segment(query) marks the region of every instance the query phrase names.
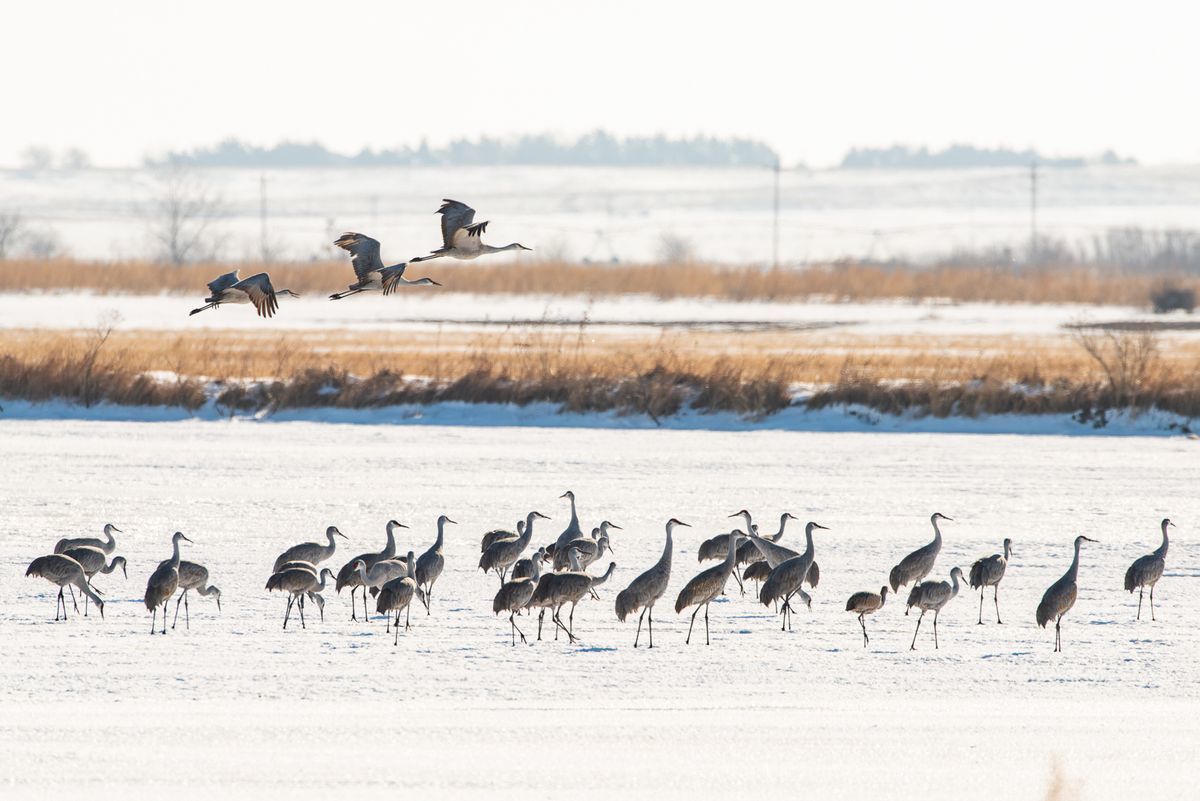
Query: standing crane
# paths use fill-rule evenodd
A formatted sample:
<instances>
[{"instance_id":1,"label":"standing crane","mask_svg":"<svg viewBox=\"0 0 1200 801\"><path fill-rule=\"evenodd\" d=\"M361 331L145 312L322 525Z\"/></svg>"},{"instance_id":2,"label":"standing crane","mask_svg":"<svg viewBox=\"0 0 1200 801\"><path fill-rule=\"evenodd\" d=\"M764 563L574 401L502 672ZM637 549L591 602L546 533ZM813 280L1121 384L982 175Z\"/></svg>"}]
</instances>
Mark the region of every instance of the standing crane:
<instances>
[{"instance_id":1,"label":"standing crane","mask_svg":"<svg viewBox=\"0 0 1200 801\"><path fill-rule=\"evenodd\" d=\"M856 613L862 629L864 640L864 649L869 644L869 638L865 625L865 615L874 613L883 607L888 593L888 587L884 585L878 594L867 591L854 593L848 600L846 606L846 611Z\"/></svg>"},{"instance_id":2,"label":"standing crane","mask_svg":"<svg viewBox=\"0 0 1200 801\"><path fill-rule=\"evenodd\" d=\"M325 588L327 577L334 578L333 571L323 567L318 575L314 576L311 570L301 566L294 566L273 574L269 578L265 587L268 591L282 591L290 594L283 624L284 631L290 618L290 612L299 599L299 612L302 628L306 628L303 612L303 596L308 593L320 594Z\"/></svg>"},{"instance_id":3,"label":"standing crane","mask_svg":"<svg viewBox=\"0 0 1200 801\"><path fill-rule=\"evenodd\" d=\"M190 629L190 623L187 597L188 591L194 591L199 595L203 597L213 596L220 613L221 610L221 592L219 588L209 584L209 570L204 566L193 561L181 560L178 566L179 578L178 586L181 591L176 603L176 609L173 620L172 629L176 627L180 603L183 603L185 615L185 627Z\"/></svg>"},{"instance_id":4,"label":"standing crane","mask_svg":"<svg viewBox=\"0 0 1200 801\"><path fill-rule=\"evenodd\" d=\"M179 583L180 546L181 542L194 542L181 532L176 532L172 538L172 557L160 564L149 578L144 596L144 602L148 610L152 612L152 622L151 635L155 633L155 619L158 607L162 606L163 615L162 634L166 635L166 626L167 606Z\"/></svg>"},{"instance_id":5,"label":"standing crane","mask_svg":"<svg viewBox=\"0 0 1200 801\"><path fill-rule=\"evenodd\" d=\"M68 549L62 553L80 563L90 584L96 574L109 574L119 567L127 580L127 572L126 559L122 556L114 557L110 563L107 559L105 552L100 548L92 546L81 546ZM84 617L88 612L88 597L85 595Z\"/></svg>"},{"instance_id":6,"label":"standing crane","mask_svg":"<svg viewBox=\"0 0 1200 801\"><path fill-rule=\"evenodd\" d=\"M807 580L814 561L815 553L813 538L813 531L817 529L828 530L825 526L810 521L806 527L806 551L783 562L773 569L761 589L760 602L765 606L769 606L774 602L782 598L781 612L783 619L781 630L790 630L791 612L790 599L802 586L803 582Z\"/></svg>"},{"instance_id":7,"label":"standing crane","mask_svg":"<svg viewBox=\"0 0 1200 801\"><path fill-rule=\"evenodd\" d=\"M567 526L555 541L553 551L553 570L558 571L566 569L569 564L568 555L569 543L582 537L583 533L577 513L576 500L574 492L568 489L560 498L566 498L570 501L571 516Z\"/></svg>"},{"instance_id":8,"label":"standing crane","mask_svg":"<svg viewBox=\"0 0 1200 801\"><path fill-rule=\"evenodd\" d=\"M116 542L112 532L124 533L111 523L103 526L104 539L84 537L78 538L62 538L55 544L54 553L63 553L68 550L81 547L91 547L100 549L106 555L110 555L115 551Z\"/></svg>"},{"instance_id":9,"label":"standing crane","mask_svg":"<svg viewBox=\"0 0 1200 801\"><path fill-rule=\"evenodd\" d=\"M443 572L445 560L443 555L444 533L445 523L458 524L446 515L440 515L437 522L437 537L435 543L417 559L415 570L415 578L419 587L423 590L427 615L430 613L432 587Z\"/></svg>"},{"instance_id":10,"label":"standing crane","mask_svg":"<svg viewBox=\"0 0 1200 801\"><path fill-rule=\"evenodd\" d=\"M675 609L678 614L691 605L697 606L692 616L685 644L690 644L690 639L696 615L703 606L705 613L706 645L710 644L708 613L708 607L712 600L722 593L727 582L732 573L736 558L736 549L744 535L736 529L728 533L729 540L725 560L719 565L706 569L691 579L680 592L676 600Z\"/></svg>"},{"instance_id":11,"label":"standing crane","mask_svg":"<svg viewBox=\"0 0 1200 801\"><path fill-rule=\"evenodd\" d=\"M408 262L413 263L444 257L451 257L464 260L474 259L481 255L514 250L528 251L532 249L515 242L501 247L484 244L480 237L485 232L489 221L474 223L475 210L460 201L443 198L443 204L436 213L441 215L441 228L443 239L443 246L430 252L429 255L411 258Z\"/></svg>"},{"instance_id":12,"label":"standing crane","mask_svg":"<svg viewBox=\"0 0 1200 801\"><path fill-rule=\"evenodd\" d=\"M59 606L61 605L63 621L67 619L63 587L70 586L77 588L98 607L103 618L104 603L90 586L82 566L72 558L63 554L52 554L35 558L28 567L25 575L41 577L58 586L59 590L56 601L56 614L55 621L59 620ZM78 612L78 605L74 607Z\"/></svg>"},{"instance_id":13,"label":"standing crane","mask_svg":"<svg viewBox=\"0 0 1200 801\"><path fill-rule=\"evenodd\" d=\"M649 616L649 647L653 648L652 617L652 607L665 594L670 578L673 549L673 529L678 526L691 527L686 523L673 518L666 522L666 539L662 554L656 563L636 578L616 596L615 609L618 620L624 622L627 616L641 609L633 648L637 648L642 624L642 618Z\"/></svg>"},{"instance_id":14,"label":"standing crane","mask_svg":"<svg viewBox=\"0 0 1200 801\"><path fill-rule=\"evenodd\" d=\"M978 624L982 625L982 611L984 600L984 592L987 586L992 586L994 590L994 601L997 617L997 624L1002 624L998 607L998 585L1004 576L1008 561L1011 557L1012 540L1006 537L1003 541L1003 554L995 554L980 559L973 563L969 573L969 584L972 589L980 589L980 603Z\"/></svg>"},{"instance_id":15,"label":"standing crane","mask_svg":"<svg viewBox=\"0 0 1200 801\"><path fill-rule=\"evenodd\" d=\"M533 559L530 566L531 572L528 576L515 577L502 585L493 600L493 612L498 615L502 611L510 611L510 633L512 640L512 646L515 647L516 637L519 633L522 643L528 644L526 637L515 623L515 614L526 607L529 603L540 580L540 565L541 559Z\"/></svg>"},{"instance_id":16,"label":"standing crane","mask_svg":"<svg viewBox=\"0 0 1200 801\"><path fill-rule=\"evenodd\" d=\"M907 555L890 571L889 580L893 592L898 592L899 588L910 582L918 584L931 572L942 547L942 536L938 524L938 520L953 520L937 511L929 518L934 529L934 538L931 542Z\"/></svg>"},{"instance_id":17,"label":"standing crane","mask_svg":"<svg viewBox=\"0 0 1200 801\"><path fill-rule=\"evenodd\" d=\"M536 518L551 519L537 511L531 511L526 517L524 533L517 540L499 540L493 543L481 556L479 567L485 572L494 571L500 579L501 586L505 583L507 569L517 561L528 546L533 534L533 522Z\"/></svg>"},{"instance_id":18,"label":"standing crane","mask_svg":"<svg viewBox=\"0 0 1200 801\"><path fill-rule=\"evenodd\" d=\"M1150 607L1152 622L1156 620L1154 613L1154 587L1163 574L1169 542L1167 528L1174 525L1170 519L1165 518L1161 521L1162 541L1160 547L1150 554L1138 558L1126 572L1124 586L1131 594L1135 588L1139 590L1139 601L1137 619L1139 621L1144 589L1148 585L1150 589Z\"/></svg>"},{"instance_id":19,"label":"standing crane","mask_svg":"<svg viewBox=\"0 0 1200 801\"><path fill-rule=\"evenodd\" d=\"M951 582L942 581L921 583L915 588L909 598L909 606L916 606L921 609L910 650L915 650L915 642L923 616L928 611L933 610L935 614L933 623L935 642L935 650L939 648L937 628L938 618L941 609L959 593L960 587L959 583L962 577L962 570L955 566L951 571Z\"/></svg>"},{"instance_id":20,"label":"standing crane","mask_svg":"<svg viewBox=\"0 0 1200 801\"><path fill-rule=\"evenodd\" d=\"M348 538L335 526L328 526L326 532L327 544L323 545L316 542L309 542L298 544L287 549L278 556L274 563L272 572L279 572L284 564L291 561L302 561L317 565L333 556L336 549L336 537Z\"/></svg>"},{"instance_id":21,"label":"standing crane","mask_svg":"<svg viewBox=\"0 0 1200 801\"><path fill-rule=\"evenodd\" d=\"M1052 618L1056 622L1055 631L1056 637L1055 652L1061 652L1061 619L1073 606L1077 598L1077 579L1081 546L1084 541L1093 542L1098 541L1080 534L1074 541L1074 553L1073 560L1067 572L1046 591L1036 610L1036 620L1038 625L1044 628Z\"/></svg>"},{"instance_id":22,"label":"standing crane","mask_svg":"<svg viewBox=\"0 0 1200 801\"><path fill-rule=\"evenodd\" d=\"M354 593L360 586L363 590L364 620L370 621L370 613L367 604L367 587L363 584L355 566L358 561L362 560L368 569L374 566L377 562L393 558L397 551L395 536L395 529L408 527L393 519L388 521L386 528L387 540L385 548L379 552L361 554L348 561L337 573L335 586L338 593L345 587L349 586L351 590L352 610L352 620L356 620Z\"/></svg>"},{"instance_id":23,"label":"standing crane","mask_svg":"<svg viewBox=\"0 0 1200 801\"><path fill-rule=\"evenodd\" d=\"M389 581L381 587L377 600L377 611L386 615L390 625L395 625L394 646L398 644L399 624L400 611L406 612L405 630L410 629L411 600L415 595L425 604L424 594L417 584L415 577L415 552L409 551L405 560L408 566L408 575ZM392 611L396 613L394 624L390 623Z\"/></svg>"}]
</instances>

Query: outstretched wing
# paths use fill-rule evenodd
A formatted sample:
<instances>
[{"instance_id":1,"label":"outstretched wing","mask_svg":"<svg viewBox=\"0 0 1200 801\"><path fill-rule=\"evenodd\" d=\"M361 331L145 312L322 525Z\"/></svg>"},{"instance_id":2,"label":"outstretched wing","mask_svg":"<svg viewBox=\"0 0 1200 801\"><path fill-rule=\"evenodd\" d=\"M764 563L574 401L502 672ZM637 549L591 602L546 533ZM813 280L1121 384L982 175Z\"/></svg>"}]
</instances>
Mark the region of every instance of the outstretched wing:
<instances>
[{"instance_id":1,"label":"outstretched wing","mask_svg":"<svg viewBox=\"0 0 1200 801\"><path fill-rule=\"evenodd\" d=\"M239 282L235 287L246 293L260 317L272 317L279 307L275 291L267 273L258 273Z\"/></svg>"},{"instance_id":2,"label":"outstretched wing","mask_svg":"<svg viewBox=\"0 0 1200 801\"><path fill-rule=\"evenodd\" d=\"M239 281L239 270L236 270L220 276L207 284L210 294L214 296L219 293L236 285Z\"/></svg>"},{"instance_id":3,"label":"outstretched wing","mask_svg":"<svg viewBox=\"0 0 1200 801\"><path fill-rule=\"evenodd\" d=\"M439 209L437 213L442 216L441 223L443 238L443 244L445 248L452 248L455 244L455 237L458 231L470 227L474 221L475 210L461 202L449 199L443 199L443 204Z\"/></svg>"},{"instance_id":4,"label":"outstretched wing","mask_svg":"<svg viewBox=\"0 0 1200 801\"><path fill-rule=\"evenodd\" d=\"M392 266L385 268L381 271L381 276L382 290L385 297L392 294L402 282L403 275L407 267L407 263Z\"/></svg>"},{"instance_id":5,"label":"outstretched wing","mask_svg":"<svg viewBox=\"0 0 1200 801\"><path fill-rule=\"evenodd\" d=\"M359 233L351 232L345 232L333 244L351 254L351 263L359 280L365 280L370 273L380 271L383 267L380 255L380 243L376 240Z\"/></svg>"}]
</instances>

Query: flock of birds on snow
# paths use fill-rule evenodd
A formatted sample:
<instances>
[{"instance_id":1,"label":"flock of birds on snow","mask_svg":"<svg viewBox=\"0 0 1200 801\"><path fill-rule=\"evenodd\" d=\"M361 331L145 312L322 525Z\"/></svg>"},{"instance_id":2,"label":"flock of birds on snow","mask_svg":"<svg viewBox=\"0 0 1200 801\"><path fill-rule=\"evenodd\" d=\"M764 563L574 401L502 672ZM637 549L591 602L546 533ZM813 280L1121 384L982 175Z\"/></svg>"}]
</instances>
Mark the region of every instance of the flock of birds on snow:
<instances>
[{"instance_id":1,"label":"flock of birds on snow","mask_svg":"<svg viewBox=\"0 0 1200 801\"><path fill-rule=\"evenodd\" d=\"M492 604L494 614L508 613L511 643L528 642L515 617L538 609L538 640L548 610L557 640L560 631L574 644L573 618L577 604L588 598L600 599L596 590L612 578L616 565L612 561L601 575L588 570L612 549L611 532L621 528L606 519L587 536L580 525L573 491L559 497L570 500L570 522L554 542L531 550L535 521L551 518L533 510L513 530L497 529L482 535L479 569L495 574L501 584ZM396 531L408 527L393 519L386 524L387 544L381 551L360 554L347 561L337 573L321 565L333 556L342 533L334 526L327 527L326 542L302 542L283 551L275 561L265 589L288 595L283 629L297 610L303 628L305 599L317 605L322 620L329 579L338 593L350 587L352 620L358 620L355 594L361 591L364 618L370 620L369 594L397 644L403 615L405 632L411 627L411 609L414 598L431 614L433 590L445 567L443 552L445 526L456 522L444 515L438 517L436 541L418 557L410 550L402 557L397 554ZM784 512L775 535L761 536L747 509L731 514L745 525L702 542L698 561L721 560L688 580L674 602L677 615L694 606L685 643L689 643L698 613L704 609L705 639L709 645L709 604L724 592L731 576L744 593L747 582L756 581L758 601L781 615L781 628L790 630L793 599L811 608L811 597L803 587L816 588L820 577L812 535L826 527L811 521L805 527L805 550L800 552L780 544L788 522L798 518ZM937 622L940 611L960 593L963 571L952 567L949 581L927 581L943 545L939 522L952 519L936 512L930 518L935 538L900 560L879 592L856 592L844 607L860 622L864 648L870 641L864 617L882 609L888 595L912 584L905 607L920 610L910 647L914 650L924 614L933 611L933 639L938 648ZM74 589L83 595L86 616L89 600L103 615L104 602L91 580L120 568L127 578L125 557L115 556L117 527L106 524L103 538L59 539L53 553L33 559L25 575L43 578L58 586L55 621L67 618L65 590L69 589L77 612ZM211 584L205 566L181 559L180 544L192 541L180 531L173 535L171 556L159 563L148 580L143 602L152 614L151 633L165 633L169 601L177 598L172 628L176 626L181 602L188 628L188 592L214 598L220 611L221 590ZM662 557L615 596L615 614L622 623L635 614L639 615L634 647L638 647L644 619L653 649L653 609L668 590L672 567L674 530L690 525L672 517L667 523ZM1061 651L1061 620L1075 604L1081 545L1095 540L1082 535L1075 538L1073 559L1067 572L1047 589L1035 613L1039 627L1055 623L1055 651ZM1146 588L1154 620L1154 587L1164 573L1171 519L1161 520L1162 546L1134 561L1125 574L1124 589L1139 592L1138 620ZM1012 540L1004 539L1002 552L974 561L966 581L980 592L979 624L983 623L984 592L992 587L997 623L1001 623L997 592L1012 555ZM565 622L561 612L571 605Z\"/></svg>"},{"instance_id":2,"label":"flock of birds on snow","mask_svg":"<svg viewBox=\"0 0 1200 801\"><path fill-rule=\"evenodd\" d=\"M364 292L381 291L386 297L402 286L442 285L428 276L411 281L403 276L409 264L445 257L468 260L487 254L516 250L532 250L518 242L502 246L492 246L481 241L490 221L474 222L475 210L460 201L445 199L437 212L441 217L442 246L424 256L414 257L407 262L386 266L382 261L380 243L372 238L356 232L344 232L333 244L350 253L356 280L343 291L331 294L328 299L337 300ZM261 317L273 317L278 308L279 296L299 297L298 293L286 288L275 289L268 273L262 272L242 279L238 269L218 277L208 284L209 296L204 299L204 305L190 311L190 315L228 304L251 304Z\"/></svg>"}]
</instances>

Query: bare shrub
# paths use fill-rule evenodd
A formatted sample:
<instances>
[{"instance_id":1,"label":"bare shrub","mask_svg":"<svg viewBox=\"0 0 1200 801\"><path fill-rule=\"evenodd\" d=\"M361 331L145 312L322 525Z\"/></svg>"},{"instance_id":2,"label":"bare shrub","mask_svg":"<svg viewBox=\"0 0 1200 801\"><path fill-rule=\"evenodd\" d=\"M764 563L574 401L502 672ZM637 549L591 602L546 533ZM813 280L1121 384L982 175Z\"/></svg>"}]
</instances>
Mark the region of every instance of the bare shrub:
<instances>
[{"instance_id":1,"label":"bare shrub","mask_svg":"<svg viewBox=\"0 0 1200 801\"><path fill-rule=\"evenodd\" d=\"M1110 393L1110 405L1119 408L1136 408L1144 404L1139 402L1159 358L1159 341L1157 335L1150 330L1132 331L1109 329L1100 330L1077 328L1074 334L1075 340L1101 369L1105 375Z\"/></svg>"},{"instance_id":2,"label":"bare shrub","mask_svg":"<svg viewBox=\"0 0 1200 801\"><path fill-rule=\"evenodd\" d=\"M212 224L224 214L224 202L195 172L181 165L170 164L161 168L156 175L158 186L148 210L151 235L158 244L162 259L176 266L191 262L214 259L219 243L212 229Z\"/></svg>"}]
</instances>

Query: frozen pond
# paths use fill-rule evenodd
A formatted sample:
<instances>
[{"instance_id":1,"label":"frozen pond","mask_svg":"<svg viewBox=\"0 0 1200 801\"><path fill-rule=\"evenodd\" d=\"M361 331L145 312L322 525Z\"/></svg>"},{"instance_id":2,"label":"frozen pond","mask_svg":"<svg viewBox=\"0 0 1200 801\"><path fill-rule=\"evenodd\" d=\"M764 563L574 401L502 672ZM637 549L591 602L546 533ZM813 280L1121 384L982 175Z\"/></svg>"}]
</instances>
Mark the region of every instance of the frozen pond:
<instances>
[{"instance_id":1,"label":"frozen pond","mask_svg":"<svg viewBox=\"0 0 1200 801\"><path fill-rule=\"evenodd\" d=\"M1153 770L1153 798L1191 798L1200 706L1196 523L1200 516L1198 444L1184 438L1007 436L378 426L298 422L121 423L0 420L0 632L0 787L6 797L152 798L186 788L218 798L393 797L400 793L462 798L640 797L653 779L659 798L736 797L799 791L816 798L1042 798L1055 759L1088 800L1127 798L1144 791ZM479 535L537 508L555 519L537 524L534 543L551 541L565 524L564 489L576 490L585 529L608 517L626 528L615 539L616 577L574 615L580 643L509 647L507 623L490 612L497 581L477 571ZM284 599L262 590L275 554L336 524L350 537L330 563L382 547L388 518L407 522L400 550L428 548L440 512L460 521L447 529L446 566L432 607L394 647L382 621L351 623L348 598L328 591L325 621L281 631ZM830 526L815 542L822 575L811 610L797 609L794 632L782 633L772 612L736 592L711 607L712 645L683 645L688 619L673 612L674 595L697 570L696 547L745 505L770 532L784 509ZM908 650L915 620L893 599L869 621L870 649L843 604L852 591L878 589L899 557L930 539L929 513L950 514L936 578L1014 540L1015 555L1000 591L1002 627L968 590L944 609L937 652L924 624L916 653ZM106 616L54 624L52 585L22 573L60 537L96 534L108 520L127 531L117 539L130 573L97 578L108 599ZM151 639L141 591L176 529L196 540L184 556L206 564L223 592L223 614L207 599L192 599L196 627ZM657 610L654 651L631 648L636 623L617 623L612 598L662 551L663 521L673 515L696 525L678 531L671 588ZM1043 590L1066 570L1078 532L1101 540L1083 551L1078 604L1063 623L1064 654L1052 654L1053 631L1036 628L1032 613ZM1159 622L1134 622L1137 599L1120 589L1127 564L1157 546L1163 516L1176 520L1167 572L1156 593ZM802 548L799 525L783 541Z\"/></svg>"}]
</instances>

